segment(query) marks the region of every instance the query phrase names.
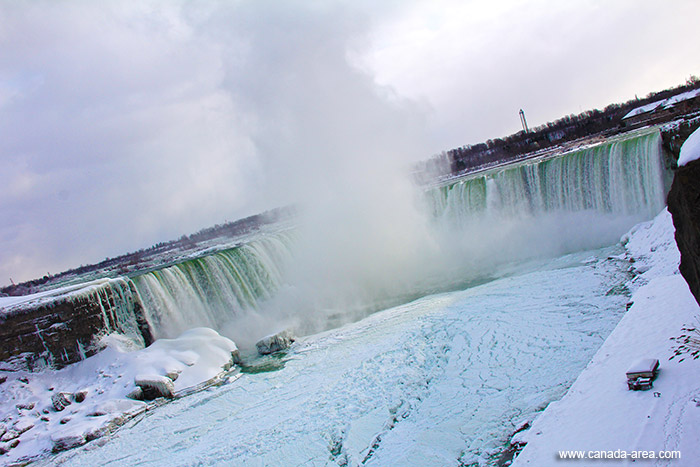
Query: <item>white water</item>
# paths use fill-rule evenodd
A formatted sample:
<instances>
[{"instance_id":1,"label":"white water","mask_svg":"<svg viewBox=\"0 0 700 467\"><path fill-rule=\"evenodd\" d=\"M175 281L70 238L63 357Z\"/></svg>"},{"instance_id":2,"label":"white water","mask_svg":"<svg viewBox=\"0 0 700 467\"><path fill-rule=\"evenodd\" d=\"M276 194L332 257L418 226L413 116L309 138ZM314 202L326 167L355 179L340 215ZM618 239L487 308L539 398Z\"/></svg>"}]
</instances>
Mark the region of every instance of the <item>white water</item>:
<instances>
[{"instance_id":1,"label":"white water","mask_svg":"<svg viewBox=\"0 0 700 467\"><path fill-rule=\"evenodd\" d=\"M218 329L244 311L257 308L260 302L271 297L282 282L283 267L290 262L292 235L288 231L260 238L244 245L141 275L133 278L144 306L147 319L156 333L156 337L173 337L187 329L202 326Z\"/></svg>"},{"instance_id":2,"label":"white water","mask_svg":"<svg viewBox=\"0 0 700 467\"><path fill-rule=\"evenodd\" d=\"M623 135L598 145L542 160L538 159L466 177L461 181L430 191L434 214L454 226L472 223L474 217L487 211L509 216L536 215L548 212L576 212L589 210L621 216L643 216L648 218L656 214L664 204L664 188L662 178L662 166L660 162L661 140L658 130L645 130L631 135Z\"/></svg>"},{"instance_id":3,"label":"white water","mask_svg":"<svg viewBox=\"0 0 700 467\"><path fill-rule=\"evenodd\" d=\"M452 246L451 256L456 256L461 263L472 263L480 266L536 257L553 257L572 252L612 244L634 224L650 219L663 208L665 199L660 137L658 130L647 130L614 138L603 143L555 157L535 159L469 176L455 183L433 189L428 196L429 208L437 219L441 242Z\"/></svg>"}]
</instances>

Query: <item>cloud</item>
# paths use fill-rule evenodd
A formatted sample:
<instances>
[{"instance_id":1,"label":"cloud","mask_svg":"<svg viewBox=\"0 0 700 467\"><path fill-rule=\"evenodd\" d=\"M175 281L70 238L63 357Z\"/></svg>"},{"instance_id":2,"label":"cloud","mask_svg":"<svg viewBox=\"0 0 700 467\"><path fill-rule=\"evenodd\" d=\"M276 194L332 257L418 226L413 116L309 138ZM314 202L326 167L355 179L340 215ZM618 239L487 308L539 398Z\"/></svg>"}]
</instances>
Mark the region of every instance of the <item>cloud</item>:
<instances>
[{"instance_id":1,"label":"cloud","mask_svg":"<svg viewBox=\"0 0 700 467\"><path fill-rule=\"evenodd\" d=\"M564 2L511 0L497 3L484 0L458 2L446 1L413 3L375 30L372 50L364 56L364 68L375 74L377 83L391 86L406 97L423 100L433 107L432 128L436 151L506 135L520 130L518 110L524 108L531 124L539 125L566 115L622 101L683 83L689 75L700 71L693 58L700 53L700 42L692 22L700 13L700 4L691 0L676 2L672 8L660 8L656 1L635 1L603 2L588 0Z\"/></svg>"},{"instance_id":2,"label":"cloud","mask_svg":"<svg viewBox=\"0 0 700 467\"><path fill-rule=\"evenodd\" d=\"M0 277L21 280L115 255L189 232L260 207L251 202L260 168L244 123L225 85L220 45L194 29L181 4L166 2L111 2L98 4L81 2L4 3L0 12L4 28L0 37L1 125L5 131L0 146L3 168L0 178L0 218L5 232Z\"/></svg>"},{"instance_id":3,"label":"cloud","mask_svg":"<svg viewBox=\"0 0 700 467\"><path fill-rule=\"evenodd\" d=\"M348 64L348 49L363 38L373 21L353 3L265 2L210 2L202 5L185 2L44 2L3 4L0 8L0 123L9 136L0 141L3 171L0 175L0 209L4 256L0 258L0 277L17 281L95 261L271 207L322 198L338 200L353 196L364 173L384 174L397 165L404 167L426 153L414 137L421 126L420 111L398 98L389 104L389 90L376 86L371 77Z\"/></svg>"}]
</instances>

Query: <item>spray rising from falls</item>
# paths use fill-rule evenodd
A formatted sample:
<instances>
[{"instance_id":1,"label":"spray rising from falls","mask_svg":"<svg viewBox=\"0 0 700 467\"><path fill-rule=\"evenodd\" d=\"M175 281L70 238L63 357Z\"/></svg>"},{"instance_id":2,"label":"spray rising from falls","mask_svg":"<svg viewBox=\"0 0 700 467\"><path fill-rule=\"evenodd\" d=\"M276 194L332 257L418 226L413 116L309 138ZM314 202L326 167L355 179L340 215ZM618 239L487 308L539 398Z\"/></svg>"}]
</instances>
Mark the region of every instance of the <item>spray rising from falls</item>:
<instances>
[{"instance_id":1,"label":"spray rising from falls","mask_svg":"<svg viewBox=\"0 0 700 467\"><path fill-rule=\"evenodd\" d=\"M298 251L298 232L288 231L262 237L245 245L147 273L133 278L144 306L145 314L157 337L169 337L194 326L206 326L222 330L238 319L238 328L252 325L249 321L243 324L240 317L251 311L279 320L274 310L282 309L312 321L313 309L325 308L325 323L305 327L304 331L310 332L360 318L364 312L351 315L350 308L372 310L398 300L461 286L475 280L486 278L500 264L536 257L553 257L569 252L612 244L635 223L651 218L663 207L665 193L660 138L656 130L615 138L607 142L561 155L535 159L469 176L447 185L430 189L425 193L426 215L431 231L431 245L401 252L408 258L395 258L408 272L400 277L396 272L382 274L384 264L367 264L367 277L342 277L341 284L330 284L325 280L295 277L288 266L298 263L303 255L313 255L313 250ZM325 276L341 258L325 258L321 260L330 267L321 270ZM322 300L306 297L299 301L299 295L324 295ZM334 303L326 298L343 295ZM350 306L347 297L356 301Z\"/></svg>"}]
</instances>

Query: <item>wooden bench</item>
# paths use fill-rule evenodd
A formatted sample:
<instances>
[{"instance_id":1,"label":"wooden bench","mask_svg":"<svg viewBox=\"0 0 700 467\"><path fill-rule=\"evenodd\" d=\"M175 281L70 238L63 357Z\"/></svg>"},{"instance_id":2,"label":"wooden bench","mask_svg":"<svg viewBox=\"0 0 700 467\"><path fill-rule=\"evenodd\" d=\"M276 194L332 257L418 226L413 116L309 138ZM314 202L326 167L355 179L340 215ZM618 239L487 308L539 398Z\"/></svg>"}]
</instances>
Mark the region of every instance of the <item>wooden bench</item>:
<instances>
[{"instance_id":1,"label":"wooden bench","mask_svg":"<svg viewBox=\"0 0 700 467\"><path fill-rule=\"evenodd\" d=\"M626 373L628 388L630 390L647 390L651 388L653 381L656 377L658 372L659 363L658 359L641 359L633 364Z\"/></svg>"}]
</instances>

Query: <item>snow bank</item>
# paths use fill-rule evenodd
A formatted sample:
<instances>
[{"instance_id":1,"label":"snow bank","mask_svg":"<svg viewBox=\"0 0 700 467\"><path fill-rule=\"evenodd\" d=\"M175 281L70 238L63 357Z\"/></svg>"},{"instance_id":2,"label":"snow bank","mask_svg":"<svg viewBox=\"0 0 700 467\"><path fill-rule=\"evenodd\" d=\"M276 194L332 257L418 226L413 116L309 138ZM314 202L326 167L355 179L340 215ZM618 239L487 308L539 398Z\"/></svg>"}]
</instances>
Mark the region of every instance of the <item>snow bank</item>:
<instances>
[{"instance_id":1,"label":"snow bank","mask_svg":"<svg viewBox=\"0 0 700 467\"><path fill-rule=\"evenodd\" d=\"M680 261L680 253L675 242L674 234L675 230L671 216L666 208L651 221L638 224L623 236L621 240L627 251L627 255L633 262L633 271L636 275L632 285L642 286L654 278L678 274L678 268Z\"/></svg>"},{"instance_id":2,"label":"snow bank","mask_svg":"<svg viewBox=\"0 0 700 467\"><path fill-rule=\"evenodd\" d=\"M50 290L27 295L0 297L0 315L25 306L35 306L52 300L59 296L68 296L72 294L83 294L103 286L111 282L118 282L123 279L116 279L104 278L78 284L66 286Z\"/></svg>"},{"instance_id":3,"label":"snow bank","mask_svg":"<svg viewBox=\"0 0 700 467\"><path fill-rule=\"evenodd\" d=\"M550 465L559 459L559 451L664 451L679 450L685 462L671 461L675 465L688 465L687 460L700 458L700 375L700 362L691 359L671 360L675 346L671 338L679 336L683 327L694 324L700 313L700 309L677 269L679 255L673 239L674 230L669 213L665 210L651 222L639 225L623 237L629 254L635 259L635 269L642 274L634 281L640 287L632 296L633 305L561 401L551 403L535 421L530 429L515 436L513 442L527 443L513 465ZM628 391L625 374L628 366L640 358L657 358L660 362L659 374L650 391ZM656 460L648 465L665 465L669 461Z\"/></svg>"},{"instance_id":4,"label":"snow bank","mask_svg":"<svg viewBox=\"0 0 700 467\"><path fill-rule=\"evenodd\" d=\"M690 162L696 160L700 158L700 128L697 129L690 135L681 148L681 149L678 161L678 166L684 166Z\"/></svg>"},{"instance_id":5,"label":"snow bank","mask_svg":"<svg viewBox=\"0 0 700 467\"><path fill-rule=\"evenodd\" d=\"M232 341L207 328L197 328L186 332L176 339L161 339L146 349L124 353L117 337L109 335L106 341L108 348L99 354L60 370L37 373L19 372L14 373L0 372L0 392L2 403L0 415L0 451L10 463L42 456L50 452L69 449L101 436L127 420L146 411L155 404L127 398L138 393L137 381L166 381L174 398L186 394L205 385L227 370L237 357L238 350Z\"/></svg>"},{"instance_id":6,"label":"snow bank","mask_svg":"<svg viewBox=\"0 0 700 467\"><path fill-rule=\"evenodd\" d=\"M696 90L687 91L668 98L653 102L636 108L627 113L623 118L623 120L638 115L656 110L658 108L668 109L683 101L695 98L700 94L700 89L694 89Z\"/></svg>"}]
</instances>

